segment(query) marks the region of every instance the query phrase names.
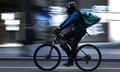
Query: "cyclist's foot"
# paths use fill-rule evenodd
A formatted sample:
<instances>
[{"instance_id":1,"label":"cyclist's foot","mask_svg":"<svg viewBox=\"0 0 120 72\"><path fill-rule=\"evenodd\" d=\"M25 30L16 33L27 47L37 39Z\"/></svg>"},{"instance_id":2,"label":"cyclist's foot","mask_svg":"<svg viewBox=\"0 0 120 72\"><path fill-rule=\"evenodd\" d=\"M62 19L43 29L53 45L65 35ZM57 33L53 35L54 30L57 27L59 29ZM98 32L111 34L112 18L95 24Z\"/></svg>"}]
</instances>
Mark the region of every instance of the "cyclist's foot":
<instances>
[{"instance_id":1,"label":"cyclist's foot","mask_svg":"<svg viewBox=\"0 0 120 72\"><path fill-rule=\"evenodd\" d=\"M68 67L73 65L73 62L68 62L64 64L63 65Z\"/></svg>"}]
</instances>

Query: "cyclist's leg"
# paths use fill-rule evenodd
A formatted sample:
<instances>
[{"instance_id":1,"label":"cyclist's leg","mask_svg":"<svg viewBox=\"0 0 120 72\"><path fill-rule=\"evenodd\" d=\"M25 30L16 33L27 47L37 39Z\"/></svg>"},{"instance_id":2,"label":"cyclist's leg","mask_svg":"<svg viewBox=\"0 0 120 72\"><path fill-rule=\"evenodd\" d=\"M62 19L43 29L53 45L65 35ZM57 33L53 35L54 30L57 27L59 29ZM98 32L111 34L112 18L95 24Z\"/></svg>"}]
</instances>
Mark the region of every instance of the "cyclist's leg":
<instances>
[{"instance_id":1,"label":"cyclist's leg","mask_svg":"<svg viewBox=\"0 0 120 72\"><path fill-rule=\"evenodd\" d=\"M69 46L68 48L66 44L65 43L62 47L67 54L68 58L68 62L63 65L68 66L69 66L73 65L73 61L71 55L71 49L70 51ZM64 35L63 39L68 40L69 40L73 37L74 33L73 31L69 32L68 33Z\"/></svg>"},{"instance_id":2,"label":"cyclist's leg","mask_svg":"<svg viewBox=\"0 0 120 72\"><path fill-rule=\"evenodd\" d=\"M73 36L72 37L73 33L74 32L69 32L63 36L62 39L65 40L70 40ZM64 49L63 50L67 51L67 55L69 56L70 55L70 51L69 46L68 48L66 44L64 44L60 46Z\"/></svg>"},{"instance_id":3,"label":"cyclist's leg","mask_svg":"<svg viewBox=\"0 0 120 72\"><path fill-rule=\"evenodd\" d=\"M70 51L69 46L68 48L66 44L62 45L62 47L67 54L68 58L68 62L65 64L64 65L68 66L73 65L74 57L75 57L75 53L77 46L77 45L81 39L85 34L86 33L76 32L72 31L68 32L68 33L64 35L63 39L72 41L70 43L70 45L72 49Z\"/></svg>"},{"instance_id":4,"label":"cyclist's leg","mask_svg":"<svg viewBox=\"0 0 120 72\"><path fill-rule=\"evenodd\" d=\"M73 38L71 42L71 49L72 47L71 52L71 60L73 63L75 55L75 54L77 47L77 46L81 39L85 34L86 33L81 33L77 32L79 33L75 33Z\"/></svg>"},{"instance_id":5,"label":"cyclist's leg","mask_svg":"<svg viewBox=\"0 0 120 72\"><path fill-rule=\"evenodd\" d=\"M70 56L70 54L71 52L69 48L66 44L59 45L62 47L62 48L66 53L69 58Z\"/></svg>"}]
</instances>

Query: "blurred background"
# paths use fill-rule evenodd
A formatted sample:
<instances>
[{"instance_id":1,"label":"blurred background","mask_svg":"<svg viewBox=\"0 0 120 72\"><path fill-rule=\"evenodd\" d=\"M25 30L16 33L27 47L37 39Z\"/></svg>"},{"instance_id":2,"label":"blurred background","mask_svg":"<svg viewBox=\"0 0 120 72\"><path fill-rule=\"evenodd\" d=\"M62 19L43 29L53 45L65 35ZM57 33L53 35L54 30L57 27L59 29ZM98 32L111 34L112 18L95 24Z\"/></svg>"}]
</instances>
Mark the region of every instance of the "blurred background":
<instances>
[{"instance_id":1,"label":"blurred background","mask_svg":"<svg viewBox=\"0 0 120 72\"><path fill-rule=\"evenodd\" d=\"M87 30L89 34L89 36L86 35L82 40L81 42L85 43L86 42L99 43L118 42L120 39L118 34L116 33L115 28L119 29L117 25L113 25L114 23L118 24L119 22L117 15L119 15L119 12L113 12L115 11L113 7L113 0L0 0L0 55L1 57L12 56L31 56L34 51L34 50L39 44L47 42L47 43L52 41L54 39L54 35L52 33L52 29L53 29L61 24L67 17L66 10L65 6L67 2L71 1L75 1L79 4L78 5L79 10L88 11L93 13L97 15L101 18L101 21L97 24L96 24L89 28Z\"/></svg>"}]
</instances>

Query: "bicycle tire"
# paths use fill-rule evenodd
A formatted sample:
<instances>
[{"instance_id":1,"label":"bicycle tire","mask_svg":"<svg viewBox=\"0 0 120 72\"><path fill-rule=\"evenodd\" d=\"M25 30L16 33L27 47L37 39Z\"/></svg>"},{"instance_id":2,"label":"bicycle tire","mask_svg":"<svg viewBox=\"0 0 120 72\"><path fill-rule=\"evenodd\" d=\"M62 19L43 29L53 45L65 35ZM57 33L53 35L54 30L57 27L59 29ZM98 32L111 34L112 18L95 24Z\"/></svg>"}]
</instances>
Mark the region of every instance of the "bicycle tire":
<instances>
[{"instance_id":1,"label":"bicycle tire","mask_svg":"<svg viewBox=\"0 0 120 72\"><path fill-rule=\"evenodd\" d=\"M34 55L34 62L36 66L40 69L44 71L50 71L56 68L60 63L61 59L61 55L59 50L56 46L52 46L52 44L44 44L40 46L35 50ZM45 47L47 47L45 46L52 47L54 50L54 52L55 50L58 55L58 59L55 61L57 61L55 65L53 67L49 68L42 67L39 63L37 59L37 55L40 50ZM42 60L41 59L41 61L42 61Z\"/></svg>"},{"instance_id":2,"label":"bicycle tire","mask_svg":"<svg viewBox=\"0 0 120 72\"><path fill-rule=\"evenodd\" d=\"M75 62L78 68L84 71L92 71L96 69L98 66L99 68L99 64L100 65L102 60L102 56L100 50L95 46L90 44L86 44L81 46L77 49L76 53ZM94 49L98 55L98 61L95 66L91 68L87 67L85 68L81 66L83 64L79 64L79 60L80 61L78 57L77 59L77 55L81 53L78 53L84 48L86 47L90 47ZM96 60L97 62L97 59L93 59L92 61L91 59L91 62ZM85 60L81 58L82 60L81 59L81 63L82 61L83 60ZM86 50L87 52L87 49ZM92 53L92 52L91 51L91 53ZM92 64L91 63L91 65L92 65Z\"/></svg>"}]
</instances>

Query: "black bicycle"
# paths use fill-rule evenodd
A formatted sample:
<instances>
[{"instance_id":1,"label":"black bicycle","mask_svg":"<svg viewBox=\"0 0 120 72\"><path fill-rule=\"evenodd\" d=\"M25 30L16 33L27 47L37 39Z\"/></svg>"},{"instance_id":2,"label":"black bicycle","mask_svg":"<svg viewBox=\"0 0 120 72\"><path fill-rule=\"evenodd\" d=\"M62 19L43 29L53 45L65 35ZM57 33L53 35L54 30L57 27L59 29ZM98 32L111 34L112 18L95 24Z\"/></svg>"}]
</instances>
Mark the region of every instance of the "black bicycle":
<instances>
[{"instance_id":1,"label":"black bicycle","mask_svg":"<svg viewBox=\"0 0 120 72\"><path fill-rule=\"evenodd\" d=\"M56 36L55 40L51 41L53 42L49 44L43 44L41 45L35 50L34 55L34 62L36 66L40 69L45 71L49 71L55 69L59 65L61 61L61 57L60 48L59 49L57 45L60 44L58 45L66 43L69 48L70 48L70 46L68 42L69 41L63 40L62 39L62 34L55 34ZM100 62L101 64L102 56L100 50L94 45L89 44L85 44L80 46L79 46L75 53L76 53L75 56L75 63L79 69L83 70L84 71L92 71L96 69L98 66L99 68Z\"/></svg>"}]
</instances>

